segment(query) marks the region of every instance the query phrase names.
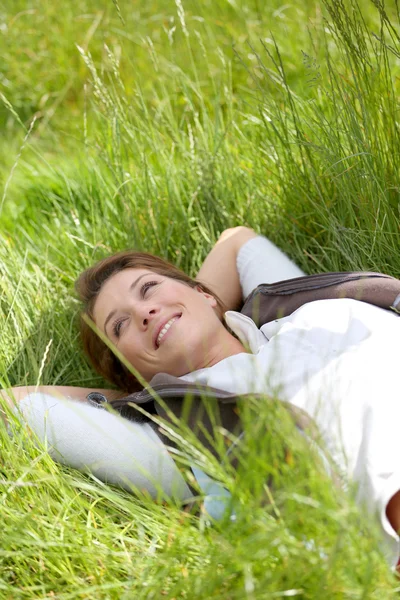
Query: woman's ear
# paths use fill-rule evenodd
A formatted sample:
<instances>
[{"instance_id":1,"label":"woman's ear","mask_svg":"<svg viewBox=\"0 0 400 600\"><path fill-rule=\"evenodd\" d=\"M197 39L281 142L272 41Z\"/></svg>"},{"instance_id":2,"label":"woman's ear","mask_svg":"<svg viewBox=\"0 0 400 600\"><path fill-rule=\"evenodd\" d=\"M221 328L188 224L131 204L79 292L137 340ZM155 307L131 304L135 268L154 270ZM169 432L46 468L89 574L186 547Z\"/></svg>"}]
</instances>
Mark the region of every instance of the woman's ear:
<instances>
[{"instance_id":1,"label":"woman's ear","mask_svg":"<svg viewBox=\"0 0 400 600\"><path fill-rule=\"evenodd\" d=\"M202 289L200 285L196 285L195 289L204 296L211 306L212 308L216 308L217 306L217 302L214 296L213 295L206 292Z\"/></svg>"}]
</instances>

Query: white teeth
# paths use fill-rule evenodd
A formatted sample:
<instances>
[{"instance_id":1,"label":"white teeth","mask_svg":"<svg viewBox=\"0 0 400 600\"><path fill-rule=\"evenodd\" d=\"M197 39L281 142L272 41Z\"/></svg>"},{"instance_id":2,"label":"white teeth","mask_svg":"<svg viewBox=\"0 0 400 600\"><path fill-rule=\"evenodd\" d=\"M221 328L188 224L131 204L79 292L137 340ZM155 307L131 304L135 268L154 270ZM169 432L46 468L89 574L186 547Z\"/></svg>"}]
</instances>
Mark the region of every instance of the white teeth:
<instances>
[{"instance_id":1,"label":"white teeth","mask_svg":"<svg viewBox=\"0 0 400 600\"><path fill-rule=\"evenodd\" d=\"M174 317L167 322L160 332L157 338L157 347L160 343L160 341L165 334L174 322L178 319L179 319L179 316L175 316L177 317Z\"/></svg>"}]
</instances>

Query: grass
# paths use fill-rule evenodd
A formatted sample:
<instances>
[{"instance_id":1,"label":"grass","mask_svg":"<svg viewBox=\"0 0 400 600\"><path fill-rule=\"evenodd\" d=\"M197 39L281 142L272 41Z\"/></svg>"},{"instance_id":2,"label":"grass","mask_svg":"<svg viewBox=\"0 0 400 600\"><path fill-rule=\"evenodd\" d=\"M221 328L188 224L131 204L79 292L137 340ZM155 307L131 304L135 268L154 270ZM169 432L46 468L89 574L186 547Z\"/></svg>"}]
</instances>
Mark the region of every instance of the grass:
<instances>
[{"instance_id":1,"label":"grass","mask_svg":"<svg viewBox=\"0 0 400 600\"><path fill-rule=\"evenodd\" d=\"M0 376L4 385L30 384L101 385L81 355L76 324L77 303L72 294L77 273L103 255L129 246L163 255L194 275L221 230L243 223L270 237L309 273L325 270L368 269L400 275L398 246L400 141L398 133L399 29L397 4L365 1L268 3L231 1L143 2L72 0L63 4L15 1L0 3L1 172L3 187L0 196L0 301L1 307ZM173 506L158 506L57 465L22 431L12 439L2 430L0 494L2 532L0 590L3 598L186 598L255 599L293 596L301 598L392 598L397 588L377 548L376 533L350 498L335 491L290 431L287 435L297 450L298 460L285 464L285 438L280 434L281 414L268 434L253 421L266 424L272 412L248 418L249 435L239 476L209 461L205 467L215 470L233 492L237 521L211 525L203 513L190 515ZM266 507L263 486L267 473L278 482ZM284 467L269 473L271 455Z\"/></svg>"}]
</instances>

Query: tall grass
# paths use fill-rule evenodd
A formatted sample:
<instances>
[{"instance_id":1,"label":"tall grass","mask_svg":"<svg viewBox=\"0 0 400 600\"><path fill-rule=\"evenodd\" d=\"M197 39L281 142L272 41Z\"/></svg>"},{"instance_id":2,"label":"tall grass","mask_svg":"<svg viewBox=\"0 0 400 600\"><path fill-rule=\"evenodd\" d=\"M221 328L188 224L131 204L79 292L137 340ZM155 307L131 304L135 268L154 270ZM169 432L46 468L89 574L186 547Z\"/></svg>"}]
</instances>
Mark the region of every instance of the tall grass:
<instances>
[{"instance_id":1,"label":"tall grass","mask_svg":"<svg viewBox=\"0 0 400 600\"><path fill-rule=\"evenodd\" d=\"M275 241L306 271L368 269L399 275L398 236L399 210L398 181L400 148L398 125L399 26L396 7L377 2L271 3L247 2L114 2L101 7L91 0L62 4L13 2L2 6L0 29L3 140L0 145L3 180L0 235L1 307L0 375L3 385L32 384L101 385L81 355L76 325L77 303L73 296L73 280L82 269L104 254L129 246L166 256L193 275L219 234L225 227L246 223ZM260 598L294 596L302 598L391 598L396 586L377 548L376 533L349 497L334 490L286 421L266 406L244 416L249 431L238 476L204 456L204 468L217 475L233 493L237 520L211 526L204 512L189 514L174 506L157 506L53 464L45 452L17 428L13 439L1 430L2 478L0 484L2 527L0 590L4 598ZM266 492L265 482L270 476L279 484ZM288 439L297 452L286 454Z\"/></svg>"}]
</instances>

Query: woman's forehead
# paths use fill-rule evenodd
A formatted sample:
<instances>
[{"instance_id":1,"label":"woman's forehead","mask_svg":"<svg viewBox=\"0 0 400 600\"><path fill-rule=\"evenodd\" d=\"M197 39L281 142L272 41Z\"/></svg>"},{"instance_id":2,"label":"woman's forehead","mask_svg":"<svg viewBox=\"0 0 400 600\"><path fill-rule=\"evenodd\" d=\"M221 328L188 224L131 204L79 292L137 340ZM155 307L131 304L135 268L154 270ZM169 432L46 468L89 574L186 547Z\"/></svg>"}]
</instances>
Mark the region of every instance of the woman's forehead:
<instances>
[{"instance_id":1,"label":"woman's forehead","mask_svg":"<svg viewBox=\"0 0 400 600\"><path fill-rule=\"evenodd\" d=\"M126 286L128 288L139 278L145 277L147 275L151 275L159 277L163 277L162 276L149 269L143 268L128 268L114 274L108 279L104 283L101 288L99 295L104 291L115 288L115 287L122 288Z\"/></svg>"},{"instance_id":2,"label":"woman's forehead","mask_svg":"<svg viewBox=\"0 0 400 600\"><path fill-rule=\"evenodd\" d=\"M108 304L108 302L114 298L118 298L123 294L128 293L143 279L150 275L161 278L163 277L148 269L142 268L128 268L114 274L105 281L100 290L95 301L93 309L93 314L101 312L104 304Z\"/></svg>"}]
</instances>

